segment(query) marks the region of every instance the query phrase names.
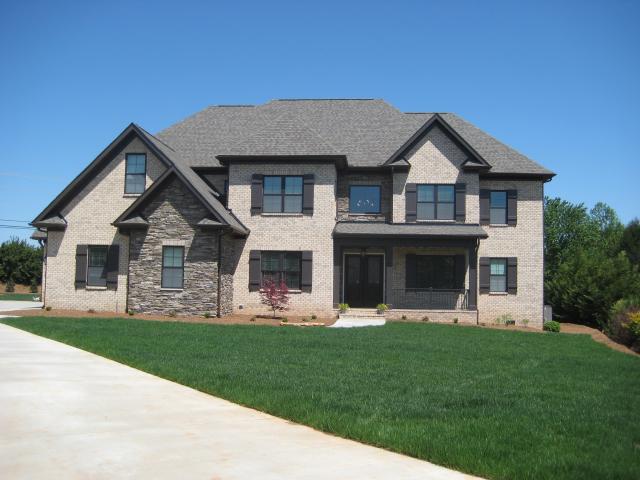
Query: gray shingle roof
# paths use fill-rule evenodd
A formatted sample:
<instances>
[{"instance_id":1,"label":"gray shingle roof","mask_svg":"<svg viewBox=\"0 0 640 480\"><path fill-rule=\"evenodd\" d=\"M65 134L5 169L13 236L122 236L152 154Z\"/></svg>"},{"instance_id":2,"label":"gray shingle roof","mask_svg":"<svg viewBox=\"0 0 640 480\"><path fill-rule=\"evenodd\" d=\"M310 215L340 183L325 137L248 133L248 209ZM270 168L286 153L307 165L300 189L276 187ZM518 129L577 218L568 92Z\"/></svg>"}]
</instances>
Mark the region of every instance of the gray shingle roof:
<instances>
[{"instance_id":1,"label":"gray shingle roof","mask_svg":"<svg viewBox=\"0 0 640 480\"><path fill-rule=\"evenodd\" d=\"M337 99L333 100L275 100L259 106L222 106L210 107L158 133L157 137L179 152L184 164L193 167L220 167L217 155L287 155L345 155L350 167L376 167L383 164L426 122L432 117L434 113L406 114L380 99ZM442 113L441 117L492 166L491 173L537 174L550 175L550 171L454 114Z\"/></svg>"},{"instance_id":2,"label":"gray shingle roof","mask_svg":"<svg viewBox=\"0 0 640 480\"><path fill-rule=\"evenodd\" d=\"M338 222L334 229L334 236L340 237L349 236L401 237L474 237L485 238L489 235L478 225L458 224L393 224L378 222Z\"/></svg>"}]
</instances>

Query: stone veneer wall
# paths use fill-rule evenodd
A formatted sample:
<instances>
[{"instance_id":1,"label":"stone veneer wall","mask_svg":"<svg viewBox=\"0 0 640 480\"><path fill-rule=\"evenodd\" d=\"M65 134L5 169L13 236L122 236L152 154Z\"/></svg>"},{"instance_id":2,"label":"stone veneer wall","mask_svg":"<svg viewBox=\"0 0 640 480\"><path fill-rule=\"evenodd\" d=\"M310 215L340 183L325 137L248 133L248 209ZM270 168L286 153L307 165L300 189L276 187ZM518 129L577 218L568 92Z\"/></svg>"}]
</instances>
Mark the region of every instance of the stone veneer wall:
<instances>
[{"instance_id":1,"label":"stone veneer wall","mask_svg":"<svg viewBox=\"0 0 640 480\"><path fill-rule=\"evenodd\" d=\"M392 207L393 179L390 173L366 173L353 173L339 174L337 180L337 221L392 221L391 215ZM381 188L381 203L380 214L349 214L349 190L351 185L379 185Z\"/></svg>"},{"instance_id":2,"label":"stone veneer wall","mask_svg":"<svg viewBox=\"0 0 640 480\"><path fill-rule=\"evenodd\" d=\"M132 231L131 236L129 275L129 308L144 313L167 314L173 312L180 314L201 315L208 311L215 316L217 309L218 266L218 231L198 228L194 224L210 214L181 181L174 177L142 210L150 225L146 231ZM183 246L185 250L184 271L184 290L161 289L162 246ZM233 295L232 289L233 279L233 238L223 238L223 248L221 293L225 301L221 306L221 314L230 314Z\"/></svg>"},{"instance_id":3,"label":"stone veneer wall","mask_svg":"<svg viewBox=\"0 0 640 480\"><path fill-rule=\"evenodd\" d=\"M147 189L163 173L166 167L149 151L141 140L136 137L119 151L114 157L61 211L68 224L65 231L48 231L46 267L43 283L46 289L44 294L46 305L56 309L89 310L122 312L126 309L127 297L127 273L129 240L127 235L120 234L111 224L138 196L124 194L125 176L125 153L147 153ZM119 244L119 264L118 285L116 291L98 287L75 289L75 262L76 248L77 244L98 245Z\"/></svg>"}]
</instances>

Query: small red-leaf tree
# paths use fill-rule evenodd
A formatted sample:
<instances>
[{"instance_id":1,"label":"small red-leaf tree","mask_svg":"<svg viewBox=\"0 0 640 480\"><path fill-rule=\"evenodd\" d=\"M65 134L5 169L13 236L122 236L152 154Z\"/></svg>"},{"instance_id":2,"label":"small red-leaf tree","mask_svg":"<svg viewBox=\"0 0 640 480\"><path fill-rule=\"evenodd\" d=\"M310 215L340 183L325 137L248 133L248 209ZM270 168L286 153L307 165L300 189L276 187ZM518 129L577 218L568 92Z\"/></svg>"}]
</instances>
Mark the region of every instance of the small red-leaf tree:
<instances>
[{"instance_id":1,"label":"small red-leaf tree","mask_svg":"<svg viewBox=\"0 0 640 480\"><path fill-rule=\"evenodd\" d=\"M270 280L266 280L260 290L261 303L268 306L273 312L273 317L276 318L276 311L284 311L288 309L289 297L289 291L284 281L281 282L279 286L274 282Z\"/></svg>"}]
</instances>

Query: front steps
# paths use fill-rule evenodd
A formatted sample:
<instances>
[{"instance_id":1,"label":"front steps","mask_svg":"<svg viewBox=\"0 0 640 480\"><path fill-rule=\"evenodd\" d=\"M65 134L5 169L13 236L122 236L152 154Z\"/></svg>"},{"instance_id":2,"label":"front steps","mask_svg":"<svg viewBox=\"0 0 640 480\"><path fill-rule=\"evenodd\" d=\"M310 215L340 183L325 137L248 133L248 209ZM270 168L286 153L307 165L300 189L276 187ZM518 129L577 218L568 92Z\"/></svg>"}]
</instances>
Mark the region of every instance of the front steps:
<instances>
[{"instance_id":1,"label":"front steps","mask_svg":"<svg viewBox=\"0 0 640 480\"><path fill-rule=\"evenodd\" d=\"M338 320L330 327L337 328L349 328L371 326L383 326L386 322L384 314L380 316L375 309L363 309L351 308L347 312L338 314Z\"/></svg>"}]
</instances>

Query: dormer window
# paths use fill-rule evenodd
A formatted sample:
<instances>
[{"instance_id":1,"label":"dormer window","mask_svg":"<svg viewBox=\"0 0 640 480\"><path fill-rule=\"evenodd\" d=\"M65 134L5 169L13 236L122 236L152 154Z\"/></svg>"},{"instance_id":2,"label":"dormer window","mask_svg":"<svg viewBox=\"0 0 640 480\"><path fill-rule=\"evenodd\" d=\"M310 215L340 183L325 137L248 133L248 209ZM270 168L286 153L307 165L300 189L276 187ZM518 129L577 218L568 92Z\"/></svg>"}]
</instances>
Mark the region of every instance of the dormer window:
<instances>
[{"instance_id":1,"label":"dormer window","mask_svg":"<svg viewBox=\"0 0 640 480\"><path fill-rule=\"evenodd\" d=\"M126 155L126 166L125 189L125 194L140 194L144 192L146 183L146 154L131 153Z\"/></svg>"}]
</instances>

